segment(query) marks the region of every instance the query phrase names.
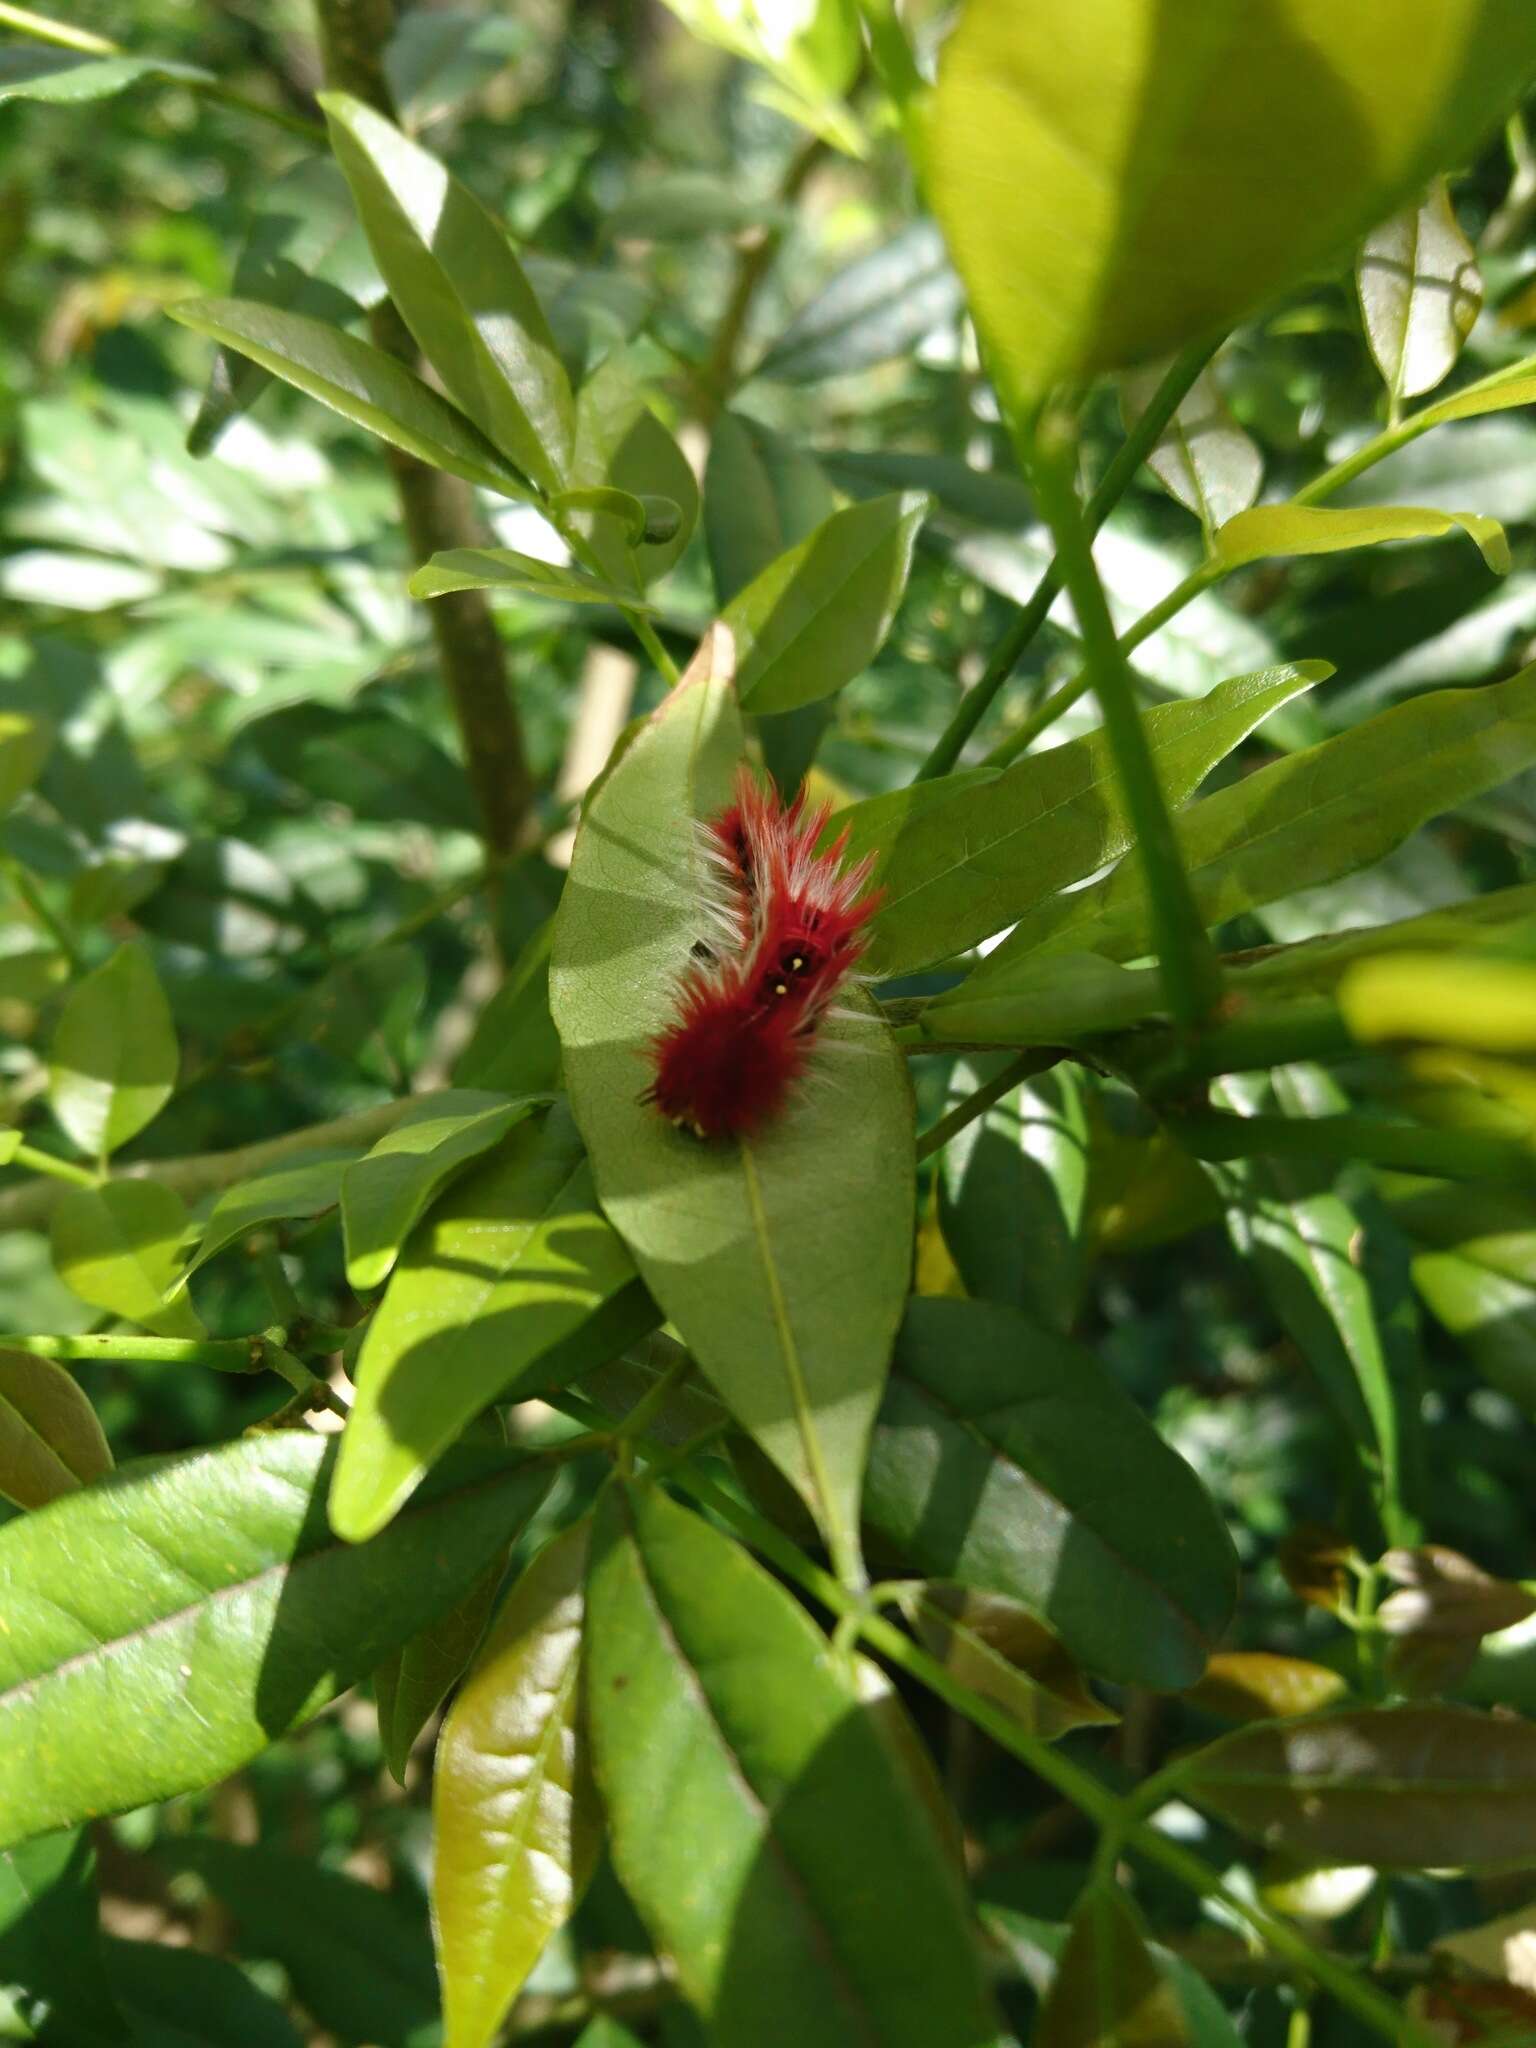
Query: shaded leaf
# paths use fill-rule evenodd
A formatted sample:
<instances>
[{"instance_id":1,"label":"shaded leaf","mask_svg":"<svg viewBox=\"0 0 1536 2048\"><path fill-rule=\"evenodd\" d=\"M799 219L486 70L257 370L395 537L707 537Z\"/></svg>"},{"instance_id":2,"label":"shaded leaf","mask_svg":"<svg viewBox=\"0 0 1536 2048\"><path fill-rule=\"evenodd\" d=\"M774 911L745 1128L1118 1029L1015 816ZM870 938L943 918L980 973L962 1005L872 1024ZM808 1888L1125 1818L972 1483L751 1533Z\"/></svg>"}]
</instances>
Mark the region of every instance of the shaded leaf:
<instances>
[{"instance_id":1,"label":"shaded leaf","mask_svg":"<svg viewBox=\"0 0 1536 2048\"><path fill-rule=\"evenodd\" d=\"M383 293L344 179L333 159L327 156L305 159L278 177L260 198L235 267L230 295L342 325ZM206 392L186 440L190 454L207 454L232 418L248 410L271 382L271 373L236 352L219 349Z\"/></svg>"},{"instance_id":2,"label":"shaded leaf","mask_svg":"<svg viewBox=\"0 0 1536 2048\"><path fill-rule=\"evenodd\" d=\"M833 693L868 667L885 640L906 585L916 535L929 503L920 493L901 493L866 501L832 514L812 535L783 554L731 600L722 617L738 649L737 687L743 706L757 714L787 711Z\"/></svg>"},{"instance_id":3,"label":"shaded leaf","mask_svg":"<svg viewBox=\"0 0 1536 2048\"><path fill-rule=\"evenodd\" d=\"M823 1022L812 1067L829 1085L805 1090L755 1139L704 1144L675 1129L640 1099L646 1044L666 1021L700 929L702 876L694 821L725 808L743 741L729 681L729 638L716 629L692 666L589 802L557 921L550 990L573 1108L589 1145L605 1212L628 1242L647 1285L736 1417L811 1504L844 1570L856 1555L857 1496L867 1440L907 1282L913 1216L912 1115L905 1069L882 1024L862 1009Z\"/></svg>"},{"instance_id":4,"label":"shaded leaf","mask_svg":"<svg viewBox=\"0 0 1536 2048\"><path fill-rule=\"evenodd\" d=\"M968 1294L1018 1307L1046 1327L1065 1335L1074 1323L1086 1265L1085 1232L1088 1167L1088 1127L1083 1083L1075 1069L1064 1066L1019 1085L954 1137L939 1156L939 1224ZM957 1100L983 1083L983 1072L962 1062L951 1079L951 1095Z\"/></svg>"},{"instance_id":5,"label":"shaded leaf","mask_svg":"<svg viewBox=\"0 0 1536 2048\"><path fill-rule=\"evenodd\" d=\"M53 745L54 736L50 728L37 719L17 713L0 713L0 814L5 813L32 785L41 772Z\"/></svg>"},{"instance_id":6,"label":"shaded leaf","mask_svg":"<svg viewBox=\"0 0 1536 2048\"><path fill-rule=\"evenodd\" d=\"M148 951L137 941L120 945L105 964L83 978L71 992L60 1015L50 1049L49 1100L61 1125L82 1152L104 1159L153 1121L172 1093L180 1060L169 1009Z\"/></svg>"},{"instance_id":7,"label":"shaded leaf","mask_svg":"<svg viewBox=\"0 0 1536 2048\"><path fill-rule=\"evenodd\" d=\"M1326 0L1278 0L1266 7L1222 0L1168 34L1153 33L1139 0L1117 0L1086 18L1069 0L972 0L943 47L928 131L928 188L1005 403L1022 421L1051 385L1169 353L1202 335L1229 331L1243 315L1345 250L1446 164L1461 161L1536 71L1536 21L1496 0L1418 0L1380 15L1342 14Z\"/></svg>"},{"instance_id":8,"label":"shaded leaf","mask_svg":"<svg viewBox=\"0 0 1536 2048\"><path fill-rule=\"evenodd\" d=\"M35 1508L102 1477L113 1468L112 1455L92 1405L71 1375L54 1362L17 1349L0 1348L0 1494L22 1508Z\"/></svg>"},{"instance_id":9,"label":"shaded leaf","mask_svg":"<svg viewBox=\"0 0 1536 2048\"><path fill-rule=\"evenodd\" d=\"M1194 1474L1164 1442L1093 1354L1045 1331L1011 1309L980 1302L914 1298L898 1337L891 1377L872 1443L863 1504L868 1524L927 1574L1018 1601L1040 1620L1086 1670L1125 1682L1172 1690L1195 1682L1230 1615L1235 1595L1235 1564L1224 1525Z\"/></svg>"},{"instance_id":10,"label":"shaded leaf","mask_svg":"<svg viewBox=\"0 0 1536 2048\"><path fill-rule=\"evenodd\" d=\"M129 86L150 79L197 85L214 83L214 74L199 67L152 58L123 55L98 56L64 48L29 44L0 47L0 102L17 97L61 104L73 104L112 96Z\"/></svg>"},{"instance_id":11,"label":"shaded leaf","mask_svg":"<svg viewBox=\"0 0 1536 2048\"><path fill-rule=\"evenodd\" d=\"M447 1090L409 1106L400 1119L363 1158L344 1168L339 1187L349 1286L361 1293L377 1287L390 1271L408 1234L444 1186L501 1139L514 1123L537 1107L541 1098L531 1095L519 1101L482 1091Z\"/></svg>"},{"instance_id":12,"label":"shaded leaf","mask_svg":"<svg viewBox=\"0 0 1536 2048\"><path fill-rule=\"evenodd\" d=\"M18 2002L30 2029L18 2038L67 2043L69 2048L99 2048L128 2039L128 2029L107 1976L98 1936L99 1903L93 1847L84 1832L58 1832L0 1851L0 1991L23 1994Z\"/></svg>"},{"instance_id":13,"label":"shaded leaf","mask_svg":"<svg viewBox=\"0 0 1536 2048\"><path fill-rule=\"evenodd\" d=\"M820 526L836 509L836 496L817 461L771 429L746 415L723 411L714 425L704 483L704 525L718 605L723 607L773 561Z\"/></svg>"},{"instance_id":14,"label":"shaded leaf","mask_svg":"<svg viewBox=\"0 0 1536 2048\"><path fill-rule=\"evenodd\" d=\"M286 1430L139 1467L0 1527L0 1601L8 1625L0 1635L0 1843L214 1783L317 1710L458 1598L531 1513L547 1484L547 1470L497 1451L461 1447L389 1530L364 1547L344 1546L327 1529L324 1504L335 1451L317 1436Z\"/></svg>"},{"instance_id":15,"label":"shaded leaf","mask_svg":"<svg viewBox=\"0 0 1536 2048\"><path fill-rule=\"evenodd\" d=\"M1049 1632L1022 1605L993 1594L972 1592L962 1587L931 1584L901 1600L902 1611L923 1646L947 1667L955 1680L991 1700L1032 1733L1050 1740L1077 1727L1117 1723L1119 1716L1091 1693L1078 1670Z\"/></svg>"},{"instance_id":16,"label":"shaded leaf","mask_svg":"<svg viewBox=\"0 0 1536 2048\"><path fill-rule=\"evenodd\" d=\"M505 1560L498 1557L458 1604L387 1656L373 1674L380 1740L391 1775L404 1787L409 1759L418 1736L467 1667L484 1634L505 1571Z\"/></svg>"},{"instance_id":17,"label":"shaded leaf","mask_svg":"<svg viewBox=\"0 0 1536 2048\"><path fill-rule=\"evenodd\" d=\"M1137 1914L1113 1881L1093 1884L1079 1901L1049 1992L1044 1999L1032 2038L1036 2048L1184 2048L1191 2038L1175 1991L1152 1957Z\"/></svg>"},{"instance_id":18,"label":"shaded leaf","mask_svg":"<svg viewBox=\"0 0 1536 2048\"><path fill-rule=\"evenodd\" d=\"M432 2048L440 2037L429 1942L423 1921L401 1900L302 1857L261 1846L186 1837L157 1846L157 1858L175 1870L195 1872L233 1917L242 1954L273 1957L283 1965L298 1997L320 2026L345 2040L377 2044L377 2048Z\"/></svg>"},{"instance_id":19,"label":"shaded leaf","mask_svg":"<svg viewBox=\"0 0 1536 2048\"><path fill-rule=\"evenodd\" d=\"M568 482L579 491L617 492L628 502L656 496L668 499L679 509L676 529L666 541L635 543L627 519L601 510L578 514L573 523L585 539L598 569L611 585L629 590L643 590L670 570L681 556L697 522L700 497L692 469L673 436L650 409L641 376L625 357L611 355L582 387L577 403L576 443Z\"/></svg>"},{"instance_id":20,"label":"shaded leaf","mask_svg":"<svg viewBox=\"0 0 1536 2048\"><path fill-rule=\"evenodd\" d=\"M673 1957L683 1989L715 2036L744 2048L779 2048L791 2037L809 2048L845 2048L851 2038L901 2048L974 2048L997 2037L959 1882L917 1793L804 1610L733 1542L652 1488L611 1487L600 1505L589 1579L589 1721L616 1869L656 1940Z\"/></svg>"},{"instance_id":21,"label":"shaded leaf","mask_svg":"<svg viewBox=\"0 0 1536 2048\"><path fill-rule=\"evenodd\" d=\"M377 262L395 305L457 405L523 473L546 491L566 480L574 433L574 408L570 387L542 310L513 253L505 231L484 206L433 157L377 112L344 92L321 94L335 154L350 184Z\"/></svg>"},{"instance_id":22,"label":"shaded leaf","mask_svg":"<svg viewBox=\"0 0 1536 2048\"><path fill-rule=\"evenodd\" d=\"M167 310L175 319L253 361L350 420L424 462L510 498L527 498L528 485L469 420L392 356L321 321L295 311L266 306L257 300L205 298L178 302Z\"/></svg>"},{"instance_id":23,"label":"shaded leaf","mask_svg":"<svg viewBox=\"0 0 1536 2048\"><path fill-rule=\"evenodd\" d=\"M808 383L861 371L893 358L910 356L931 332L959 316L963 292L946 254L942 237L930 222L919 221L901 230L891 241L840 271L785 327L756 365L753 375L782 382Z\"/></svg>"},{"instance_id":24,"label":"shaded leaf","mask_svg":"<svg viewBox=\"0 0 1536 2048\"><path fill-rule=\"evenodd\" d=\"M345 1169L359 1157L355 1148L321 1151L231 1185L215 1202L197 1249L182 1277L183 1281L220 1252L269 1223L312 1219L338 1203Z\"/></svg>"},{"instance_id":25,"label":"shaded leaf","mask_svg":"<svg viewBox=\"0 0 1536 2048\"><path fill-rule=\"evenodd\" d=\"M602 1834L577 1714L589 1529L584 1521L546 1545L516 1584L444 1724L436 1755L433 1792L436 1833L433 1891L434 1919L449 2033L457 2048L486 2048L550 1935L566 1922L591 1875Z\"/></svg>"},{"instance_id":26,"label":"shaded leaf","mask_svg":"<svg viewBox=\"0 0 1536 2048\"><path fill-rule=\"evenodd\" d=\"M992 934L1057 890L1094 872L1131 845L1132 831L1102 730L1026 758L984 780L972 769L850 806L835 823L850 830L852 854L877 853L877 881L886 893L872 925L872 960L877 973L894 974L947 957ZM1333 672L1328 664L1306 661L1231 679L1197 701L1157 707L1143 716L1148 739L1168 801L1178 806L1267 716Z\"/></svg>"},{"instance_id":27,"label":"shaded leaf","mask_svg":"<svg viewBox=\"0 0 1536 2048\"><path fill-rule=\"evenodd\" d=\"M331 1504L332 1526L355 1542L382 1528L469 1421L495 1401L541 1386L560 1384L570 1353L593 1314L632 1285L634 1269L621 1239L599 1211L588 1160L564 1106L521 1122L479 1168L452 1187L407 1241L384 1299L374 1313L357 1364L357 1391L343 1439ZM635 1304L633 1335L650 1326L643 1294ZM583 1354L581 1365L602 1362Z\"/></svg>"},{"instance_id":28,"label":"shaded leaf","mask_svg":"<svg viewBox=\"0 0 1536 2048\"><path fill-rule=\"evenodd\" d=\"M132 2020L134 2048L301 2048L300 2037L280 2004L257 1988L246 1973L226 1958L159 1942L104 1938L102 1952L113 1990Z\"/></svg>"},{"instance_id":29,"label":"shaded leaf","mask_svg":"<svg viewBox=\"0 0 1536 2048\"><path fill-rule=\"evenodd\" d=\"M1251 909L1353 872L1382 857L1428 819L1508 779L1536 759L1536 667L1502 684L1424 694L1322 744L1262 767L1243 780L1192 805L1174 822L1201 916L1211 927ZM1018 956L1044 945L1099 952L1117 960L1135 959L1151 950L1139 864L1125 861L1106 880L1040 905L971 979L969 994L978 998L990 976L1006 973Z\"/></svg>"},{"instance_id":30,"label":"shaded leaf","mask_svg":"<svg viewBox=\"0 0 1536 2048\"><path fill-rule=\"evenodd\" d=\"M185 1297L167 1301L168 1292L179 1274L181 1246L189 1221L185 1203L174 1190L152 1180L111 1181L96 1189L70 1188L62 1193L50 1216L50 1240L55 1267L65 1284L82 1300L160 1335L196 1337L204 1333L202 1323Z\"/></svg>"},{"instance_id":31,"label":"shaded leaf","mask_svg":"<svg viewBox=\"0 0 1536 2048\"><path fill-rule=\"evenodd\" d=\"M551 1092L558 1086L560 1052L549 1008L549 959L553 933L553 921L546 921L528 940L477 1021L474 1032L454 1067L453 1080L460 1087L501 1090L511 1094Z\"/></svg>"},{"instance_id":32,"label":"shaded leaf","mask_svg":"<svg viewBox=\"0 0 1536 2048\"><path fill-rule=\"evenodd\" d=\"M1522 1720L1441 1705L1350 1710L1305 1721L1238 1731L1199 1752L1180 1775L1184 1794L1250 1836L1306 1861L1405 1869L1525 1867L1536 1855L1536 1727Z\"/></svg>"}]
</instances>

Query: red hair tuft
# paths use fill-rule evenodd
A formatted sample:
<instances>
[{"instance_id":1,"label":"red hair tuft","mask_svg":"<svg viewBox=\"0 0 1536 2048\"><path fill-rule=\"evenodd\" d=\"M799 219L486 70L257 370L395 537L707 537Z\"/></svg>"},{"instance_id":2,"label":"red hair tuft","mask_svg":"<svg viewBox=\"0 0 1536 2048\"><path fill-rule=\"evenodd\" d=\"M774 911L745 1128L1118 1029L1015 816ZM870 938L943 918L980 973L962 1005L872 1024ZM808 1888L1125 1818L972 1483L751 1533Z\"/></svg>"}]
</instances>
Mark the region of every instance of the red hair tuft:
<instances>
[{"instance_id":1,"label":"red hair tuft","mask_svg":"<svg viewBox=\"0 0 1536 2048\"><path fill-rule=\"evenodd\" d=\"M867 890L872 858L844 867L847 834L817 851L831 806L808 813L803 789L788 805L742 769L733 803L701 829L707 925L679 987L675 1019L651 1044L654 1078L644 1097L672 1122L704 1139L751 1134L779 1113L814 1049L817 1026L864 951L864 929L880 896Z\"/></svg>"}]
</instances>

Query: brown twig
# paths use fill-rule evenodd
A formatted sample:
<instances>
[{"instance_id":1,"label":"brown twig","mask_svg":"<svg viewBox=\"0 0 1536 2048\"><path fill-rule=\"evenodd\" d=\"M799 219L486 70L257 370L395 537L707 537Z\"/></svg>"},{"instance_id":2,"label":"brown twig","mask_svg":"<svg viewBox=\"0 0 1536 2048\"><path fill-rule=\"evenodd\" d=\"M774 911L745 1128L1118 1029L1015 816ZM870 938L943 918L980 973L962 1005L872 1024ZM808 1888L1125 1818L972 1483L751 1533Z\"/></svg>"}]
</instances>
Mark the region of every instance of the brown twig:
<instances>
[{"instance_id":1,"label":"brown twig","mask_svg":"<svg viewBox=\"0 0 1536 2048\"><path fill-rule=\"evenodd\" d=\"M493 865L514 855L533 795L520 721L509 690L504 650L483 593L460 592L434 600L428 609L440 667L463 742L468 776L479 808L482 833ZM325 81L394 118L396 110L381 59L394 25L394 0L315 0ZM419 565L439 550L474 544L480 537L469 493L464 484L391 447L388 457L413 558ZM374 309L370 322L374 344L416 366L416 346L397 310L387 301Z\"/></svg>"}]
</instances>

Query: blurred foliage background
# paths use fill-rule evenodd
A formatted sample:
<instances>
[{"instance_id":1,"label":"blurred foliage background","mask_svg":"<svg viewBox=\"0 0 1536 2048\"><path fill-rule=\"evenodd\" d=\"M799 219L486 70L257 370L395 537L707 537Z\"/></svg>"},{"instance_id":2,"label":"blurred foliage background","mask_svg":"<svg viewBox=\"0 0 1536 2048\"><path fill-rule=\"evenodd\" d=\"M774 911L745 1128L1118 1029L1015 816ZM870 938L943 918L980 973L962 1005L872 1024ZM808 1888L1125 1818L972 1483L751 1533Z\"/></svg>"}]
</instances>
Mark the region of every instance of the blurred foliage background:
<instances>
[{"instance_id":1,"label":"blurred foliage background","mask_svg":"<svg viewBox=\"0 0 1536 2048\"><path fill-rule=\"evenodd\" d=\"M338 194L318 189L303 136L161 79L83 104L0 103L0 712L45 710L61 737L38 788L0 826L0 1101L26 1124L70 954L92 965L131 927L147 935L185 1046L183 1083L134 1156L173 1156L270 1137L447 1077L503 1086L479 1011L558 891L578 705L644 708L659 691L617 613L513 599L496 611L540 789L539 836L488 904L462 766L377 445L284 388L273 388L200 459L186 452L208 349L162 316L179 297L226 290L241 249L284 202L312 222L331 289L369 297L369 261ZM409 124L514 230L567 349L589 365L631 345L686 452L701 461L732 364L735 411L818 457L805 489L929 488L938 499L896 629L875 668L838 697L817 763L847 793L876 793L911 776L1048 555L988 396L936 236L913 226L904 156L876 120L863 161L834 153L761 100L749 68L689 37L661 6L522 0L502 11L420 4L403 12L389 70ZM420 1758L403 1795L387 1778L368 1700L357 1697L220 1788L98 1829L109 1926L121 1935L236 1949L258 1984L292 1998L320 2038L425 2044L438 2025L423 1891L428 1829ZM1247 1569L1236 1643L1346 1662L1352 1646L1325 1609L1296 1599L1296 1530L1341 1521L1338 1440L1292 1341L1228 1244L1207 1182L1153 1142L1129 1095L1103 1087L1081 1329L1215 1493ZM1378 467L1361 502L1463 506L1505 522L1515 559L1501 580L1459 541L1256 565L1202 598L1136 657L1154 694L1176 698L1277 659L1327 658L1337 676L1266 729L1265 746L1317 739L1416 691L1510 674L1536 651L1536 422L1514 410L1444 428ZM1422 1518L1433 1537L1511 1579L1532 1571L1536 1322L1530 1289L1473 1357L1416 1304L1407 1271L1416 1243L1379 1178L1343 1177L1396 1266L1391 1327L1423 1383ZM1347 278L1303 289L1223 350L1215 380L1272 487L1292 488L1380 423L1386 403ZM1367 874L1276 906L1223 935L1240 947L1401 916L1536 876L1536 780L1528 775L1441 821ZM229 88L305 122L319 78L308 9L296 0L82 0L72 18L134 50L211 68ZM981 1894L1056 1918L1079 1886L1090 1840L1023 1772L922 1708L973 1835ZM1520 126L1452 182L1487 295L1454 377L1462 382L1526 354L1536 325L1536 202ZM540 1967L518 2023L568 2039L594 1982L659 2042L689 2043L694 2023L646 1977L644 1935L606 1876ZM81 1369L120 1458L226 1438L275 1405L268 1385L156 1365ZM1144 471L1108 530L1101 557L1116 606L1140 615L1199 559L1199 523ZM1524 1892L1399 1878L1351 1906L1339 1940L1413 1956ZM0 1236L0 1329L67 1333L96 1317L55 1278L43 1234ZM713 610L707 522L660 596L662 637L683 653ZM203 1276L198 1307L215 1335L259 1328L266 1306L249 1261L227 1254ZM1110 1757L1129 1780L1151 1750L1211 1729L1195 1707L1135 1699ZM1065 636L1042 633L982 733L994 741L1070 669ZM311 1311L342 1315L346 1300L334 1232L289 1235ZM261 1844L283 1859L258 1895L223 1888L191 1839ZM1253 2041L1280 2041L1293 2017L1288 1991L1259 1967L1229 1991ZM1099 393L1085 440L1097 468L1122 432L1113 394ZM537 552L527 516L503 506L498 537ZM1189 1814L1219 1864L1252 1853ZM948 1079L930 1060L918 1080L930 1116ZM316 1966L317 1925L347 1966Z\"/></svg>"}]
</instances>

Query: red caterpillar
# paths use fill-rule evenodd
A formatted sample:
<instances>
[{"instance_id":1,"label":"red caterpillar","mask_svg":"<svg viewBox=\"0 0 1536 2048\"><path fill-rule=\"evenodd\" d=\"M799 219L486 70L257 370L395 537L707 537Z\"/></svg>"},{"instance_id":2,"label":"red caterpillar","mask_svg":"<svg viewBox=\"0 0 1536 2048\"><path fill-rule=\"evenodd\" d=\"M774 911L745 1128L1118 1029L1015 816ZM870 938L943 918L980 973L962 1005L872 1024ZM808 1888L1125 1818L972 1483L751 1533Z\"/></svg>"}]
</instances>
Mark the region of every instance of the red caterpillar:
<instances>
[{"instance_id":1,"label":"red caterpillar","mask_svg":"<svg viewBox=\"0 0 1536 2048\"><path fill-rule=\"evenodd\" d=\"M863 927L878 905L878 893L865 894L873 857L843 868L846 831L819 853L815 848L830 815L829 804L807 814L804 789L787 805L741 770L734 804L699 829L707 882L704 910L710 926L678 988L676 1018L650 1046L655 1077L643 1097L676 1125L706 1139L753 1133L779 1113L813 1051L817 1026L864 951Z\"/></svg>"}]
</instances>

